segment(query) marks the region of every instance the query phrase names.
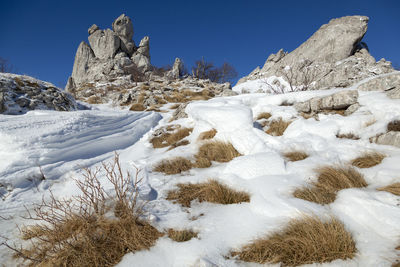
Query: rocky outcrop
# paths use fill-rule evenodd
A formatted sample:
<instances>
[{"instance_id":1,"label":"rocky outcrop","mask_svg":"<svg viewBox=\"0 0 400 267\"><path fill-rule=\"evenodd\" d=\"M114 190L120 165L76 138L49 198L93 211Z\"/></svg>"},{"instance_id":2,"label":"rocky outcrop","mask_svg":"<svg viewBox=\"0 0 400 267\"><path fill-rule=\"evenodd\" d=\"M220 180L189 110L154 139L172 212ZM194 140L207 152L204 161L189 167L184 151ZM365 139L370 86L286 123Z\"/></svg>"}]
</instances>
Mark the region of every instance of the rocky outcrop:
<instances>
[{"instance_id":1,"label":"rocky outcrop","mask_svg":"<svg viewBox=\"0 0 400 267\"><path fill-rule=\"evenodd\" d=\"M400 99L400 72L396 71L398 72L391 73L387 75L378 76L378 77L370 79L365 82L358 85L357 89L361 91L385 91L387 95L391 98L398 99Z\"/></svg>"},{"instance_id":2,"label":"rocky outcrop","mask_svg":"<svg viewBox=\"0 0 400 267\"><path fill-rule=\"evenodd\" d=\"M340 110L346 110L344 115L349 115L358 109L358 91L354 90L347 90L345 91L341 91L337 93L330 95L322 97L315 97L303 102L299 102L294 104L295 109L299 112L310 113L317 113L325 111Z\"/></svg>"},{"instance_id":3,"label":"rocky outcrop","mask_svg":"<svg viewBox=\"0 0 400 267\"><path fill-rule=\"evenodd\" d=\"M378 136L371 139L372 142L383 145L388 145L395 146L400 148L400 132L396 131L390 131L388 132Z\"/></svg>"},{"instance_id":4,"label":"rocky outcrop","mask_svg":"<svg viewBox=\"0 0 400 267\"><path fill-rule=\"evenodd\" d=\"M173 65L172 69L166 74L167 77L171 79L177 79L183 75L183 63L180 58L176 58Z\"/></svg>"},{"instance_id":5,"label":"rocky outcrop","mask_svg":"<svg viewBox=\"0 0 400 267\"><path fill-rule=\"evenodd\" d=\"M150 62L149 37L144 37L137 49L132 39L134 32L132 22L130 18L123 14L112 23L112 29L101 30L97 25L93 24L88 30L89 37L88 38L89 44L82 42L79 46L76 53L72 74L68 81L66 88L69 92L74 93L74 91L82 85L90 82L101 81L105 82L123 76L127 76L134 80L139 76L145 75L152 67Z\"/></svg>"},{"instance_id":6,"label":"rocky outcrop","mask_svg":"<svg viewBox=\"0 0 400 267\"><path fill-rule=\"evenodd\" d=\"M383 59L377 62L369 53L367 45L361 41L367 30L368 22L368 17L362 16L349 16L341 18L333 19L328 23L322 26L304 43L290 53L286 53L281 49L275 54L271 54L261 69L258 67L247 76L239 80L238 84L242 83L248 80L262 79L274 76L284 78L291 86L291 90L302 89L322 89L336 87L347 87L353 85L366 78L392 72L393 70L391 63Z\"/></svg>"},{"instance_id":7,"label":"rocky outcrop","mask_svg":"<svg viewBox=\"0 0 400 267\"><path fill-rule=\"evenodd\" d=\"M30 110L34 110L39 109L46 110L69 111L77 109L77 104L71 95L54 86L53 84L41 81L28 76L4 73L0 73L0 113L3 114L16 115L23 114Z\"/></svg>"}]
</instances>

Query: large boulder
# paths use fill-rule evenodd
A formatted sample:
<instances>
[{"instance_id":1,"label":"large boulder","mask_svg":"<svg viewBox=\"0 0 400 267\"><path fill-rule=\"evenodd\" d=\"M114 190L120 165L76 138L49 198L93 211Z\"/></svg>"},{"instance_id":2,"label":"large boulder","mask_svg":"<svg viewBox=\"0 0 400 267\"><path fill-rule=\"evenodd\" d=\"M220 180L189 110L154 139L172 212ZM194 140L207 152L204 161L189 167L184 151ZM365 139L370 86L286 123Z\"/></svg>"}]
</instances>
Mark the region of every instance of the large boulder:
<instances>
[{"instance_id":1,"label":"large boulder","mask_svg":"<svg viewBox=\"0 0 400 267\"><path fill-rule=\"evenodd\" d=\"M145 36L141 41L136 51L132 56L132 61L136 66L139 71L144 73L145 72L151 70L150 55L149 49L150 51L149 42L149 37Z\"/></svg>"},{"instance_id":2,"label":"large boulder","mask_svg":"<svg viewBox=\"0 0 400 267\"><path fill-rule=\"evenodd\" d=\"M135 49L135 45L133 41L132 40L134 33L133 25L131 19L127 16L125 14L121 14L112 24L112 28L114 32L118 35L121 40L121 50L128 54L128 57L132 55Z\"/></svg>"},{"instance_id":3,"label":"large boulder","mask_svg":"<svg viewBox=\"0 0 400 267\"><path fill-rule=\"evenodd\" d=\"M29 76L5 73L0 73L0 114L16 115L23 114L31 110L41 109L42 110L48 110L67 111L76 110L78 106L73 97L67 93L56 87L53 84L36 79Z\"/></svg>"},{"instance_id":4,"label":"large boulder","mask_svg":"<svg viewBox=\"0 0 400 267\"><path fill-rule=\"evenodd\" d=\"M68 84L70 90L72 85L72 88L76 83L80 83L84 81L85 81L89 67L90 61L95 58L95 56L91 48L88 44L83 41L82 41L79 46L76 53L73 68L72 75L70 80Z\"/></svg>"},{"instance_id":5,"label":"large boulder","mask_svg":"<svg viewBox=\"0 0 400 267\"><path fill-rule=\"evenodd\" d=\"M363 91L385 91L387 95L391 98L399 99L400 97L400 72L396 70L396 72L385 75L379 76L375 78L370 79L363 83L357 86L357 89Z\"/></svg>"},{"instance_id":6,"label":"large boulder","mask_svg":"<svg viewBox=\"0 0 400 267\"><path fill-rule=\"evenodd\" d=\"M88 38L90 45L97 59L110 59L114 57L120 48L121 43L121 39L110 29L104 30L98 30L93 32Z\"/></svg>"},{"instance_id":7,"label":"large boulder","mask_svg":"<svg viewBox=\"0 0 400 267\"><path fill-rule=\"evenodd\" d=\"M172 69L166 74L167 77L171 79L176 79L180 78L183 73L183 63L180 58L176 58L173 65Z\"/></svg>"},{"instance_id":8,"label":"large boulder","mask_svg":"<svg viewBox=\"0 0 400 267\"><path fill-rule=\"evenodd\" d=\"M281 49L275 54L270 55L262 68L257 68L246 77L239 80L238 84L251 80L268 78L274 76L284 78L290 85L290 90L300 89L304 90L329 88L334 87L340 87L344 88L352 85L366 78L388 73L393 71L391 63L384 60L377 62L369 53L367 45L361 41L367 30L368 22L368 17L362 16L348 16L340 18L333 19L327 24L323 25L304 43L290 53L286 53Z\"/></svg>"}]
</instances>

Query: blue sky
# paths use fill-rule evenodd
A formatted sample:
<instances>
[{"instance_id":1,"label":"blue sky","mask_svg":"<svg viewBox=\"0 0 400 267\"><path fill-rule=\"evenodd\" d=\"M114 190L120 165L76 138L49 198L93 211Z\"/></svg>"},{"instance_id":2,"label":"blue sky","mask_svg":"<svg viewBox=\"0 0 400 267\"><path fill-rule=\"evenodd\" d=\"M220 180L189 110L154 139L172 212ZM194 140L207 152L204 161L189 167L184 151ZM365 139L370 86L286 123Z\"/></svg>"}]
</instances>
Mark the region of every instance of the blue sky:
<instances>
[{"instance_id":1,"label":"blue sky","mask_svg":"<svg viewBox=\"0 0 400 267\"><path fill-rule=\"evenodd\" d=\"M400 0L364 1L339 0L333 1L309 1L305 0L289 1L220 1L216 0L188 1L74 1L11 1L1 0L0 9L0 56L9 60L20 73L27 74L63 87L71 73L76 50L82 40L87 41L87 30L94 22L101 28L111 28L111 24L122 12L131 17L135 32L133 39L137 45L144 35L150 36L150 48L152 65L161 66L173 63L175 57L179 57L189 66L202 57L218 65L226 61L232 64L237 70L240 77L246 75L258 65L262 65L268 56L282 48L287 51L292 51L314 33L322 24L327 23L330 19L347 15L366 15L370 17L369 28L363 40L368 44L371 54L378 60L383 57L399 68L400 64Z\"/></svg>"}]
</instances>

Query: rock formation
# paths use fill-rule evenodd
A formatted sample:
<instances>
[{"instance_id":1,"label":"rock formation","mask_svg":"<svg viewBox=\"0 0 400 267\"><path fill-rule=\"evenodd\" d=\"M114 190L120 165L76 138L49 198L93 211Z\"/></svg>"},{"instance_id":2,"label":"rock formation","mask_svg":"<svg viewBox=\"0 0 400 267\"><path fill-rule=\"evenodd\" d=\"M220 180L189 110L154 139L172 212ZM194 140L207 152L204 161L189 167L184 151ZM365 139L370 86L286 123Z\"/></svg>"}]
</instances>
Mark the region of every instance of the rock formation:
<instances>
[{"instance_id":1,"label":"rock formation","mask_svg":"<svg viewBox=\"0 0 400 267\"><path fill-rule=\"evenodd\" d=\"M66 88L68 91L72 92L83 84L96 81L108 81L116 77L138 75L143 75L151 69L149 46L149 37L144 37L137 48L132 39L134 32L132 22L130 18L122 14L112 24L112 29L101 30L96 24L92 25L88 30L89 37L88 38L89 44L82 42L79 46L76 53L72 74L68 81Z\"/></svg>"},{"instance_id":2,"label":"rock formation","mask_svg":"<svg viewBox=\"0 0 400 267\"><path fill-rule=\"evenodd\" d=\"M28 76L4 73L0 73L0 114L16 115L23 114L30 110L41 109L46 110L68 111L75 110L79 107L72 96L64 92L50 83L41 81Z\"/></svg>"},{"instance_id":3,"label":"rock formation","mask_svg":"<svg viewBox=\"0 0 400 267\"><path fill-rule=\"evenodd\" d=\"M383 74L389 73L394 71L390 63L383 59L377 62L369 53L367 45L361 41L367 30L368 22L368 17L362 16L348 16L343 18L332 19L329 23L322 26L305 42L296 49L290 53L284 52L282 48L275 54L270 55L262 68L258 67L247 76L239 80L238 84L251 80L275 76L284 78L292 87L311 89L323 89L333 87L348 87L368 77L374 77Z\"/></svg>"}]
</instances>

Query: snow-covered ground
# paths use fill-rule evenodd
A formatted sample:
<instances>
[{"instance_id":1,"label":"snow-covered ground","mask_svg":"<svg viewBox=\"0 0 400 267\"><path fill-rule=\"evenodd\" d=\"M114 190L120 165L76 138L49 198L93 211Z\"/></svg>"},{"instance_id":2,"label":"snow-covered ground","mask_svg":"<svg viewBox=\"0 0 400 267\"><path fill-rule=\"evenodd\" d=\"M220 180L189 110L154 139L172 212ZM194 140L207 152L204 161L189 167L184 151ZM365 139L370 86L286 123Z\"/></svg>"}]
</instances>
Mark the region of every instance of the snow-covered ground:
<instances>
[{"instance_id":1,"label":"snow-covered ground","mask_svg":"<svg viewBox=\"0 0 400 267\"><path fill-rule=\"evenodd\" d=\"M281 229L290 219L298 217L305 213L324 217L332 215L340 219L356 241L358 252L354 259L347 261L339 260L317 266L390 266L397 257L395 247L399 245L400 221L400 206L399 197L375 189L400 181L400 148L369 143L369 138L386 131L386 124L394 119L400 119L400 100L392 100L379 92L360 92L359 101L361 108L350 116L320 114L318 120L302 118L292 106L281 106L283 102L290 103L333 93L339 89L292 93L281 95L249 94L219 98L191 103L185 110L190 117L170 122L171 113L135 112L107 109L67 112L35 111L19 116L0 115L0 179L2 200L0 206L0 213L2 217L13 216L14 220L0 220L0 235L15 240L18 232L14 224L24 222L18 216L24 213L24 204L29 206L48 194L50 187L56 196L69 196L77 192L72 177L79 177L80 167L96 167L103 161L112 160L114 151L119 152L123 168L133 171L133 165L140 167L145 178L141 185L141 197L149 201L145 207L152 224L161 231L169 228L180 229L193 229L199 233L198 237L182 243L174 242L166 236L160 238L150 250L127 254L118 266L239 266L246 264L226 257L230 251L237 249L257 238ZM326 165L345 164L365 151L377 151L388 155L380 165L366 169L360 169L369 185L365 188L341 190L333 204L320 205L292 197L293 191L315 179L315 168ZM215 139L230 142L243 155L227 163L215 163L209 168L192 170L176 175L166 175L152 171L152 167L161 160L179 156L192 159L201 143L197 140L200 133L213 128L217 130ZM189 208L184 208L165 199L168 191L175 188L177 183L207 181L211 177L236 189L248 192L251 198L249 203L222 205L207 203L195 203ZM191 144L170 150L166 148L154 149L149 142L152 132L156 129L167 124L176 124L193 128L192 134L187 137ZM280 118L293 121L282 136L269 136L254 119L262 112L272 113L271 119ZM281 154L293 150L303 150L311 156L306 159L296 162L287 162ZM0 257L7 266L13 266L10 251L2 247L0 251ZM360 136L360 140L338 139L335 135L350 132ZM47 178L40 182L40 167Z\"/></svg>"}]
</instances>

